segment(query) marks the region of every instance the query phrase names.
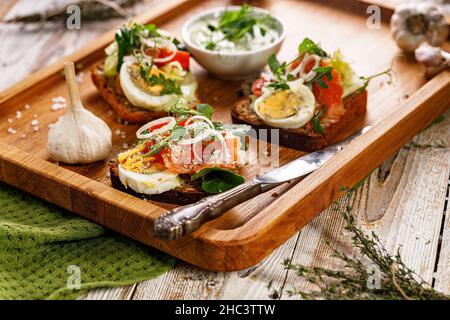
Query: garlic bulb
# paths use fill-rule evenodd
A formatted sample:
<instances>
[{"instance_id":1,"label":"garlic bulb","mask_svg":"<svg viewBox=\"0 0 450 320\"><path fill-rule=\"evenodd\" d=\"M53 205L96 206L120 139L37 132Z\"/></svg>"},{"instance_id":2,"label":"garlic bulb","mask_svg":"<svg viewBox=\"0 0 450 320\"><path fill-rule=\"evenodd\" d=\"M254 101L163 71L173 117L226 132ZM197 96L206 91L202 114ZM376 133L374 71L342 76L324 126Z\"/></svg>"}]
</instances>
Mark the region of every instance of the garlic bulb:
<instances>
[{"instance_id":1,"label":"garlic bulb","mask_svg":"<svg viewBox=\"0 0 450 320\"><path fill-rule=\"evenodd\" d=\"M436 5L424 3L419 4L415 3L408 3L406 4L398 5L391 19L391 29L395 40L400 48L407 52L413 52L422 42L426 42L434 46L439 46L445 42L449 34L449 28L444 15L440 9Z\"/></svg>"},{"instance_id":2,"label":"garlic bulb","mask_svg":"<svg viewBox=\"0 0 450 320\"><path fill-rule=\"evenodd\" d=\"M420 47L415 50L415 55L416 59L425 69L427 78L430 78L442 71L450 68L450 53L446 52L438 47L433 47L425 43L423 43Z\"/></svg>"},{"instance_id":3,"label":"garlic bulb","mask_svg":"<svg viewBox=\"0 0 450 320\"><path fill-rule=\"evenodd\" d=\"M83 107L79 95L76 82L74 64L70 62L64 63L64 70L70 98L70 110L64 115L50 128L48 136L48 153L53 160L63 162L69 164L84 164L106 159L111 151L112 145L112 136L111 131L105 122Z\"/></svg>"}]
</instances>

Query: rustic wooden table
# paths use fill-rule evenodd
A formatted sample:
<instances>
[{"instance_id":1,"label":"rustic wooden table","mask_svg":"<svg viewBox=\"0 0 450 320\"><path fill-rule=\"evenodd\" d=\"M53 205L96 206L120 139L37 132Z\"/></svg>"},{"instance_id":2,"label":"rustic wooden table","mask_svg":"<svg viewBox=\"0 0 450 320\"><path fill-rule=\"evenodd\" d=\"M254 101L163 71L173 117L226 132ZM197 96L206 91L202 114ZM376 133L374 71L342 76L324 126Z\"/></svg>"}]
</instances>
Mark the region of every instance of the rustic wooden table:
<instances>
[{"instance_id":1,"label":"rustic wooden table","mask_svg":"<svg viewBox=\"0 0 450 320\"><path fill-rule=\"evenodd\" d=\"M364 230L376 232L390 252L400 251L404 261L426 281L438 290L450 293L450 216L448 212L448 204L450 180L450 110L444 120L416 136L413 140L417 144L431 146L426 148L403 148L371 174L351 200L342 200L336 206L345 207L348 201L352 201L357 215L357 222ZM327 244L351 254L352 250L349 237L344 230L344 222L333 205L273 253L260 265L246 271L227 273L218 273L202 270L181 261L177 262L176 267L158 278L127 287L95 290L85 295L83 299L251 299L290 298L282 291L293 287L306 290L311 286L291 271L286 271L282 265L283 259L290 258L296 263L329 268L342 268L339 261L330 256L332 249ZM12 85L32 73L81 47L101 34L124 21L119 18L105 22L83 23L81 30L68 30L62 25L21 26L0 24L0 38L2 42L0 49L0 91ZM51 1L3 0L0 4L0 18L30 11ZM149 8L155 0L140 5L134 10ZM273 296L273 289L281 293L278 298ZM436 148L432 146L443 143L445 147ZM90 81L87 74L85 81Z\"/></svg>"}]
</instances>

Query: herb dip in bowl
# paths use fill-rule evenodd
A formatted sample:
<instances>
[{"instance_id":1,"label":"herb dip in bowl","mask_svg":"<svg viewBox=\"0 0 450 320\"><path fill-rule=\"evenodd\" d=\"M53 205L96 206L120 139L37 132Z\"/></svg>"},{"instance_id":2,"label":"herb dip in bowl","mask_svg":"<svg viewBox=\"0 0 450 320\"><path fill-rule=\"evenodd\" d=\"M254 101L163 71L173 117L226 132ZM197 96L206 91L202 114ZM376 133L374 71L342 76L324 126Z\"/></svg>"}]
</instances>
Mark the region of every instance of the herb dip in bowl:
<instances>
[{"instance_id":1,"label":"herb dip in bowl","mask_svg":"<svg viewBox=\"0 0 450 320\"><path fill-rule=\"evenodd\" d=\"M271 15L268 10L247 6L233 6L229 7L217 8L205 11L191 18L183 25L182 36L184 43L195 59L207 70L218 77L229 79L236 79L259 73L266 64L269 56L278 52L285 37L285 29L281 21Z\"/></svg>"}]
</instances>

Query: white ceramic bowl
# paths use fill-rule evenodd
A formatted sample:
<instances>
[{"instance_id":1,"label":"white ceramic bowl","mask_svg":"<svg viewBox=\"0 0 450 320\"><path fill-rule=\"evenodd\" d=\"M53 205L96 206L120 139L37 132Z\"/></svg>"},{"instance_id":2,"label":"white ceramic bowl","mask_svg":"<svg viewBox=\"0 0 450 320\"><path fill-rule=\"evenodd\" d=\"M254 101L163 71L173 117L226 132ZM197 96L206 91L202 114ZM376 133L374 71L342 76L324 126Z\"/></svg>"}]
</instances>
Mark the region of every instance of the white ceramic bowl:
<instances>
[{"instance_id":1,"label":"white ceramic bowl","mask_svg":"<svg viewBox=\"0 0 450 320\"><path fill-rule=\"evenodd\" d=\"M276 26L276 30L279 34L279 38L274 43L270 44L266 47L260 49L249 51L232 53L207 50L193 43L190 36L191 27L199 20L211 17L215 17L225 10L239 10L241 6L224 7L216 8L204 11L194 16L184 23L182 30L182 38L187 48L198 63L211 73L221 78L230 79L239 79L250 75L259 73L267 63L268 58L273 54L278 53L285 38L285 28L281 21L275 17L271 15L269 11L261 8L253 8L256 12L261 14L270 15L274 18Z\"/></svg>"}]
</instances>

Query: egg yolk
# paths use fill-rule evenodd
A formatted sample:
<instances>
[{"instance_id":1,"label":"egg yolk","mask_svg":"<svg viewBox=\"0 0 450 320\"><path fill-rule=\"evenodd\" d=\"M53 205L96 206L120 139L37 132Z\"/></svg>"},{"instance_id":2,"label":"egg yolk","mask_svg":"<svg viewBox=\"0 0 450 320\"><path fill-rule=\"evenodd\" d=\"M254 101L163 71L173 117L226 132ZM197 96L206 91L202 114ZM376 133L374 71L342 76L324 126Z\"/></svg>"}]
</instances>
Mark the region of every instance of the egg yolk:
<instances>
[{"instance_id":1,"label":"egg yolk","mask_svg":"<svg viewBox=\"0 0 450 320\"><path fill-rule=\"evenodd\" d=\"M163 89L162 85L151 85L144 80L140 74L140 68L138 64L135 64L130 67L129 71L133 82L137 86L144 91L152 95L156 95L157 96L161 95L161 92ZM150 69L149 74L150 76L154 75L158 76L162 73L161 72L156 66L152 66L151 71Z\"/></svg>"},{"instance_id":2,"label":"egg yolk","mask_svg":"<svg viewBox=\"0 0 450 320\"><path fill-rule=\"evenodd\" d=\"M293 116L297 113L299 107L302 103L302 99L298 96L294 94L291 90L284 90L275 92L262 101L259 106L259 110L262 115L266 118L275 119L282 119L287 118Z\"/></svg>"}]
</instances>

